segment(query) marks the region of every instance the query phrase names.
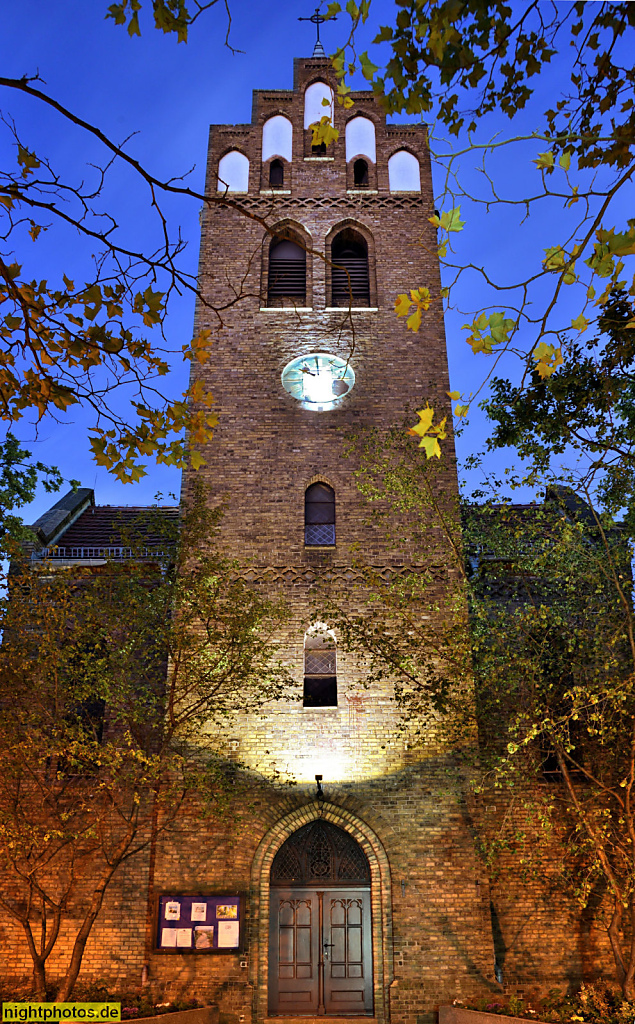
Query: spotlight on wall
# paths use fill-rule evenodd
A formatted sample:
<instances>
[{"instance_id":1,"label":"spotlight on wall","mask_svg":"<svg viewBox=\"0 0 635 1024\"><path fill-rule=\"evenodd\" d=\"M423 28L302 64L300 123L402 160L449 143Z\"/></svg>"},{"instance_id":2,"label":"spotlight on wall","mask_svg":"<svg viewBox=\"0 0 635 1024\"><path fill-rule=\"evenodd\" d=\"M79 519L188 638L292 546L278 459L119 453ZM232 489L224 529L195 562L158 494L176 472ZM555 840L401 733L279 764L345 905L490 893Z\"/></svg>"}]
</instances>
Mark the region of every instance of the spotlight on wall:
<instances>
[{"instance_id":1,"label":"spotlight on wall","mask_svg":"<svg viewBox=\"0 0 635 1024\"><path fill-rule=\"evenodd\" d=\"M319 807L321 809L325 799L323 790L322 785L322 781L323 777L320 773L315 775L316 787L316 794Z\"/></svg>"}]
</instances>

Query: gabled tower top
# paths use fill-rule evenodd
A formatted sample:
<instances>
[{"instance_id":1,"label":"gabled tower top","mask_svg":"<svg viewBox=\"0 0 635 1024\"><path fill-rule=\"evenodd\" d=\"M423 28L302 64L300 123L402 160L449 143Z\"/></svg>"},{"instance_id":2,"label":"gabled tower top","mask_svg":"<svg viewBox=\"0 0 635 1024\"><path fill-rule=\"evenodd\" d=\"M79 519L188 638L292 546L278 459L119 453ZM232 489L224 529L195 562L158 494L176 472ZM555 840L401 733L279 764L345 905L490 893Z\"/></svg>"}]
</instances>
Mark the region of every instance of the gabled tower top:
<instances>
[{"instance_id":1,"label":"gabled tower top","mask_svg":"<svg viewBox=\"0 0 635 1024\"><path fill-rule=\"evenodd\" d=\"M320 40L320 25L328 19L320 13L319 5L312 16L307 18L301 17L298 18L299 21L309 21L316 25L316 41L313 53L313 58L327 58L322 44Z\"/></svg>"}]
</instances>

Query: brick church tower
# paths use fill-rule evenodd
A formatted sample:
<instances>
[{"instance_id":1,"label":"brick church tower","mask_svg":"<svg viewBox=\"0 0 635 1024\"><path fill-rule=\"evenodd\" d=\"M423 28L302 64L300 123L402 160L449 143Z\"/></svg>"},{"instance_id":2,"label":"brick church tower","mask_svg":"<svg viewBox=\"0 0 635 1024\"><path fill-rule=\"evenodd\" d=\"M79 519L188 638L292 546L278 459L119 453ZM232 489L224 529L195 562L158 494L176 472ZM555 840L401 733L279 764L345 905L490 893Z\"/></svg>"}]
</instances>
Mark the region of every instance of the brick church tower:
<instances>
[{"instance_id":1,"label":"brick church tower","mask_svg":"<svg viewBox=\"0 0 635 1024\"><path fill-rule=\"evenodd\" d=\"M229 200L203 212L199 286L223 320L199 303L195 330L210 327L215 338L212 362L197 371L214 397L221 421L198 475L225 504L220 546L241 563L244 577L287 599L294 615L284 642L284 656L297 682L297 700L233 725L231 746L239 760L266 778L277 770L295 778L295 789L260 783L250 807L191 884L246 893L245 945L240 967L230 958L197 958L195 989L207 984L239 1021L277 1016L360 1016L411 1024L432 1020L439 1002L496 988L486 879L475 857L462 795L444 782L444 763L437 751L408 751L390 689L366 689L356 659L337 649L337 636L311 629L311 587L324 573L353 606L356 583L355 559L388 570L417 560L406 539L400 550L387 550L381 535L367 524L344 447L347 429L394 425L426 402L447 410L448 371L441 309L437 303L415 335L395 320L395 294L424 282L439 287L426 127L388 124L371 91L355 92L350 110L333 105L334 78L327 58L296 59L293 90L255 91L252 124L211 127L207 174L207 192ZM326 112L332 114L340 139L326 149L313 146L309 126ZM448 456L446 486L455 493L454 463ZM317 775L323 778L324 801L315 800ZM195 475L185 480L185 501ZM166 960L156 969L168 979Z\"/></svg>"}]
</instances>

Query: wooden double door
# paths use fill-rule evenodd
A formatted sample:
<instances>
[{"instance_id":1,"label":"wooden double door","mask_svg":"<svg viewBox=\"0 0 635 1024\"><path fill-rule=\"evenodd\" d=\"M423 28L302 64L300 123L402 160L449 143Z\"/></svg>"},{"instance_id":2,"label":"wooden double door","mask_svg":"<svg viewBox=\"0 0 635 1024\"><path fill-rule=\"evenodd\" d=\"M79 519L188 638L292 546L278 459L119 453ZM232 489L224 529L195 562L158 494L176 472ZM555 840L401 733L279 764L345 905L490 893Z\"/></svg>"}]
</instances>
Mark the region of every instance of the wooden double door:
<instances>
[{"instance_id":1,"label":"wooden double door","mask_svg":"<svg viewBox=\"0 0 635 1024\"><path fill-rule=\"evenodd\" d=\"M271 887L270 947L269 956L269 1013L277 1015L369 1016L373 1013L371 909L369 887L333 888L315 889L300 886L287 888Z\"/></svg>"}]
</instances>

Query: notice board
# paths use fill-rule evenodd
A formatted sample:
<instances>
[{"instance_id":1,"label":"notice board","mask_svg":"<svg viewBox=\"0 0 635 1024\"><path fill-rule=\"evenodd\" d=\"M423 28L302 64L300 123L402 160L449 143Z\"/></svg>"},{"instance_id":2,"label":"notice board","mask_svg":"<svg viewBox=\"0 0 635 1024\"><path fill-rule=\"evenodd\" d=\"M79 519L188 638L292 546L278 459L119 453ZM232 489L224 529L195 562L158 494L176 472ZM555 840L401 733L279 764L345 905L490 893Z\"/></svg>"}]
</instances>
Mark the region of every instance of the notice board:
<instances>
[{"instance_id":1,"label":"notice board","mask_svg":"<svg viewBox=\"0 0 635 1024\"><path fill-rule=\"evenodd\" d=\"M237 895L169 894L165 894L158 897L155 950L167 953L226 953L237 952L241 949L243 897Z\"/></svg>"}]
</instances>

